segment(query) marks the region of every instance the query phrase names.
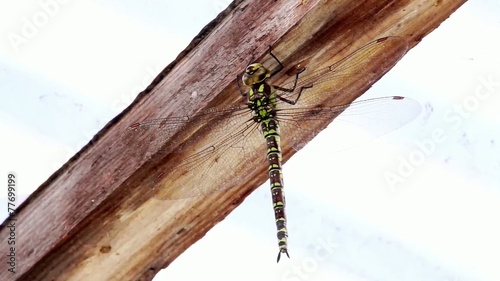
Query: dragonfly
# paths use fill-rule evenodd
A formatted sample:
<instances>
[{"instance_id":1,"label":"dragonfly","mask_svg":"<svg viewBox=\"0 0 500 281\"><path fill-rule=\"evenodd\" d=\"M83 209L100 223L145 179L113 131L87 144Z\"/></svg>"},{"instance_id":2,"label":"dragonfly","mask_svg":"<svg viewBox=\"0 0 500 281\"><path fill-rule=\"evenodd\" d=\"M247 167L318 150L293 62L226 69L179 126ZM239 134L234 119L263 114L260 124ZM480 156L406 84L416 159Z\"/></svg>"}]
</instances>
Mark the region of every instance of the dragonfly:
<instances>
[{"instance_id":1,"label":"dragonfly","mask_svg":"<svg viewBox=\"0 0 500 281\"><path fill-rule=\"evenodd\" d=\"M270 50L269 54L279 65L273 72L260 63L252 63L247 66L241 78L245 92L237 81L240 94L247 102L239 104L209 108L191 116L170 117L147 120L132 124L128 129L140 133L145 130L155 130L157 138L153 141L158 144L170 143L171 147L176 147L175 152L187 155L171 168L168 172L175 180L192 177L200 177L208 184L195 187L189 183L181 192L161 191L155 197L164 200L172 200L206 195L221 191L227 186L232 186L249 173L232 168L228 173L227 166L237 166L258 155L264 156L267 161L268 172L278 239L278 263L283 253L289 257L287 221L285 210L286 205L284 192L282 142L296 150L300 149L323 128L318 124L326 120L330 122L341 113L345 115L366 116L366 120L374 121L370 114L378 111L389 113L389 117L380 121L387 129L380 134L396 129L414 119L421 112L419 103L411 99L399 96L391 96L347 103L341 103L343 97L342 93L348 90L350 81L357 80L368 84L378 78L364 70L389 49L392 53L391 59L382 64L382 74L392 67L407 51L407 41L401 37L392 36L376 39L338 61L326 61L327 67L308 74L309 69L303 68L294 73L293 81L284 86L271 85L268 81L284 69L283 63ZM192 136L191 141L176 143L172 138L172 134L188 124L202 130L204 145L199 145L196 135ZM160 182L166 172L160 172L157 178ZM255 170L254 165L243 165L251 171ZM397 112L399 116L391 116L390 112ZM228 177L231 182L227 184Z\"/></svg>"}]
</instances>

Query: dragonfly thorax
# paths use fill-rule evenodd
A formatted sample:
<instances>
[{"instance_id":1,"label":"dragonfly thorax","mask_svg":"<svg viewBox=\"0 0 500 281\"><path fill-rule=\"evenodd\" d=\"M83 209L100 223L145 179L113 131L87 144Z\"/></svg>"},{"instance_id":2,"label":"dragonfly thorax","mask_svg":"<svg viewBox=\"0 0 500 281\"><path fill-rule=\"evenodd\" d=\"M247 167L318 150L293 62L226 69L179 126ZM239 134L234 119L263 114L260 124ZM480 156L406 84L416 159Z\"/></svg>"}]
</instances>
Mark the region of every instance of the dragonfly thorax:
<instances>
[{"instance_id":1,"label":"dragonfly thorax","mask_svg":"<svg viewBox=\"0 0 500 281\"><path fill-rule=\"evenodd\" d=\"M259 63L254 63L249 65L248 65L242 77L242 80L245 85L250 86L264 81L268 78L269 78L271 74L269 70L261 64Z\"/></svg>"},{"instance_id":2,"label":"dragonfly thorax","mask_svg":"<svg viewBox=\"0 0 500 281\"><path fill-rule=\"evenodd\" d=\"M258 123L264 120L267 120L276 117L276 107L277 103L275 91L274 87L270 85L265 82L260 83L255 83L250 86L251 88L248 93L248 106L254 114L253 120Z\"/></svg>"}]
</instances>

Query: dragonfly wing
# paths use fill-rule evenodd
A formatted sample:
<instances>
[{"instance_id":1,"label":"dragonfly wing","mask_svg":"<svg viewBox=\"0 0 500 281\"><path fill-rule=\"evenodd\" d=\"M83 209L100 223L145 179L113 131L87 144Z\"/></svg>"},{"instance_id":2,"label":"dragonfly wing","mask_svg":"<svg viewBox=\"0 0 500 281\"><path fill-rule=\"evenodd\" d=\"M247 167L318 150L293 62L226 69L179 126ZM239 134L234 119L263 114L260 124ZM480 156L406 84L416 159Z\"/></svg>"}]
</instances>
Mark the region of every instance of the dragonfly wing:
<instances>
[{"instance_id":1,"label":"dragonfly wing","mask_svg":"<svg viewBox=\"0 0 500 281\"><path fill-rule=\"evenodd\" d=\"M386 104L390 107L400 106L404 103L409 103L411 107L415 107L415 102L408 99L399 100L392 97L377 99L349 104L351 96L347 94L354 82L360 85L368 85L393 66L406 52L408 48L407 41L401 37L384 37L371 42L337 62L326 62L327 67L308 74L306 69L299 79L296 89L293 93L282 93L283 97L292 100L296 99L298 93L302 94L296 104L292 105L283 102L279 103L279 112L280 122L284 131L290 130L291 136L288 140L293 148L298 150L321 130L324 128L325 120L330 121L350 107L351 115L358 116L369 116L365 121L370 119L370 113L366 111L368 107L374 107L374 113L392 109L384 109L381 105ZM419 110L410 110L408 119L413 119L418 115ZM398 126L387 122L387 129L381 131L386 132L393 130ZM360 126L365 126L362 119Z\"/></svg>"},{"instance_id":2,"label":"dragonfly wing","mask_svg":"<svg viewBox=\"0 0 500 281\"><path fill-rule=\"evenodd\" d=\"M174 147L178 148L173 153L179 153L184 150L178 146L182 141L189 136L185 135L182 129L186 125L197 127L201 127L211 123L211 120L216 120L226 116L235 116L247 113L249 108L244 104L240 104L206 109L192 116L171 117L163 118L151 119L135 123L129 126L128 131L137 135L142 135L146 131L152 131L153 132L151 139L145 141L141 141L139 145L146 145L143 143L147 143L149 152L156 153L158 150L163 151L169 151ZM175 138L173 138L174 134L180 134Z\"/></svg>"},{"instance_id":3,"label":"dragonfly wing","mask_svg":"<svg viewBox=\"0 0 500 281\"><path fill-rule=\"evenodd\" d=\"M251 158L258 154L265 155L265 142L258 128L258 124L253 121L249 110L245 112L239 112L235 114L227 114L212 120L196 133L200 137L193 137L182 143L179 149L182 160L161 172L153 179L157 192L155 196L157 199L166 200L189 198L207 195L235 185L243 176L256 169L256 165L243 165Z\"/></svg>"},{"instance_id":4,"label":"dragonfly wing","mask_svg":"<svg viewBox=\"0 0 500 281\"><path fill-rule=\"evenodd\" d=\"M371 42L338 61L332 62L325 62L328 66L317 71L309 73L307 68L299 78L295 91L291 93L281 93L285 98L294 100L303 87L309 87L302 91L301 97L298 101L297 106L317 106L324 103L334 106L341 104L345 104L347 102L341 102L336 98L328 102L328 98L342 96L344 92L349 90L349 86L355 81L361 85L370 85L382 72L382 74L389 70L406 52L408 48L408 42L402 37L393 36L378 39ZM293 83L291 83L284 88L290 88ZM285 103L283 107L289 107ZM375 65L377 69L373 69Z\"/></svg>"},{"instance_id":5,"label":"dragonfly wing","mask_svg":"<svg viewBox=\"0 0 500 281\"><path fill-rule=\"evenodd\" d=\"M303 107L281 110L279 113L280 124L284 134L293 136L288 141L291 146L296 150L300 149L309 141L323 129L320 124L338 117L333 124L337 124L340 121L346 122L352 127L356 127L366 134L366 140L370 140L390 132L406 124L416 118L421 113L421 105L416 101L408 98L396 96L390 96L388 97L376 98L354 102L350 104L334 106L318 107ZM349 139L349 143L334 147L334 150L341 150L356 146L361 144L362 140ZM307 136L304 141L303 135ZM338 136L341 138L347 136Z\"/></svg>"}]
</instances>

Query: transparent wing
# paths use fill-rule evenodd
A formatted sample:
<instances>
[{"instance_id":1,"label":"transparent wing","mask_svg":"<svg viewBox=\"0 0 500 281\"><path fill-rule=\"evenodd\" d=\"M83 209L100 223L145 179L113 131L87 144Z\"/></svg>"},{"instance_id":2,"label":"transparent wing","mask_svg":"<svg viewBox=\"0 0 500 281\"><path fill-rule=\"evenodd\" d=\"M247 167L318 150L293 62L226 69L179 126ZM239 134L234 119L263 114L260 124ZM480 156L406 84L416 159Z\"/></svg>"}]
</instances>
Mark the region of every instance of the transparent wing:
<instances>
[{"instance_id":1,"label":"transparent wing","mask_svg":"<svg viewBox=\"0 0 500 281\"><path fill-rule=\"evenodd\" d=\"M147 142L148 151L155 152L160 149L167 150L171 147L175 147L179 145L178 141L182 141L182 136L176 138L172 138L174 133L180 134L184 133L180 130L188 124L194 128L210 125L210 129L217 130L216 121L224 117L231 117L237 119L243 119L248 118L249 110L246 104L239 104L237 105L223 106L204 110L192 116L170 117L153 119L137 122L129 126L128 130L133 133L140 134L146 131L154 131L154 139ZM177 153L182 152L182 147L181 150L176 150Z\"/></svg>"},{"instance_id":2,"label":"transparent wing","mask_svg":"<svg viewBox=\"0 0 500 281\"><path fill-rule=\"evenodd\" d=\"M200 132L203 138L192 138L182 144L178 151L183 156L174 166L161 168L153 181L153 185L161 189L154 193L157 199L166 200L189 198L206 195L221 191L226 187L233 186L245 175L266 164L265 159L265 141L259 129L259 125L250 119L251 115L248 111L226 112L226 116L221 114L217 120L213 120L202 129L208 132ZM308 142L299 140L299 135L306 134L312 138L316 131L307 125L340 114L348 122L374 133L374 137L384 134L401 126L415 118L420 113L420 106L418 102L407 98L399 97L384 97L354 102L350 104L327 107L302 107L283 110L278 112L282 143L291 142L294 149L299 149ZM245 171L241 169L241 164L257 156L261 155L262 163L254 165L245 165ZM174 190L168 188L172 179L186 187ZM166 124L178 125L175 118L162 121L167 121L161 128L169 128ZM208 184L196 185L192 184L195 178L202 179ZM190 172L197 170L196 174ZM169 177L164 177L167 172Z\"/></svg>"},{"instance_id":3,"label":"transparent wing","mask_svg":"<svg viewBox=\"0 0 500 281\"><path fill-rule=\"evenodd\" d=\"M373 69L373 65L377 65L378 73L384 73L397 63L406 52L408 48L408 44L405 38L394 36L377 39L371 42L338 61L333 60L325 62L326 67L311 73L307 67L300 76L295 91L291 93L281 93L282 96L289 99L295 99L296 95L300 92L302 87L309 87L303 90L302 94L296 106L316 106L319 104L325 104L325 100L334 97L329 103L331 105L341 105L346 103L341 100L339 96L355 81L363 82L362 84L369 84L377 78L377 73L368 70ZM284 103L281 107L286 108L292 106ZM290 88L293 83L289 83L285 88Z\"/></svg>"},{"instance_id":4,"label":"transparent wing","mask_svg":"<svg viewBox=\"0 0 500 281\"><path fill-rule=\"evenodd\" d=\"M383 125L380 131L374 134L378 136L400 127L402 122L408 122L420 114L420 105L416 102L406 98L393 97L350 103L348 91L352 91L352 85L354 81L362 85L368 85L392 67L406 52L408 48L407 41L401 37L384 37L371 42L354 52L339 61L328 61L324 63L328 66L310 74L307 69L300 76L294 92L290 93L280 93L282 97L292 100L300 93L300 97L294 106L284 102L279 103L279 116L283 134L288 137L282 141L297 150L304 146L307 142L324 128L324 120L332 120L348 108L351 109L343 116L358 116L356 121L349 117L348 121L363 127L373 128L371 120L377 120ZM401 111L402 116L393 116L389 118L376 117L392 112L398 113L398 108L405 108L406 111ZM394 118L399 118L400 122L394 122ZM307 135L305 141L300 135Z\"/></svg>"},{"instance_id":5,"label":"transparent wing","mask_svg":"<svg viewBox=\"0 0 500 281\"><path fill-rule=\"evenodd\" d=\"M360 145L364 141L372 139L388 133L406 124L416 118L421 113L421 105L416 101L408 98L397 96L390 96L386 97L376 98L360 101L356 101L350 104L320 107L304 107L284 109L280 111L278 115L281 127L283 138L283 143L286 143L296 150L300 149L323 128L318 124L336 117L334 123L341 121L349 123L349 127L357 127L357 129L361 129L366 136L365 140L349 139L349 143L342 143L342 138L347 138L350 136L339 135L339 141L335 143L334 151L341 150ZM305 135L307 138L300 137Z\"/></svg>"},{"instance_id":6,"label":"transparent wing","mask_svg":"<svg viewBox=\"0 0 500 281\"><path fill-rule=\"evenodd\" d=\"M178 154L180 160L162 161L171 164L158 167L159 173L152 178L151 186L156 189L155 198L164 200L188 198L201 196L213 193L221 190L223 186L231 186L244 175L258 167L246 166L247 172L231 168L238 166L256 154L262 155L263 165L265 158L265 141L259 129L259 125L253 121L251 112L246 105L242 105L214 108L209 109L192 116L153 119L132 124L129 129L135 133L140 133L145 130L154 130L159 132L150 149L159 148L169 151L175 146L174 154ZM189 132L194 128L201 137L183 135L182 126L189 126ZM174 190L168 188L172 179L187 187ZM195 178L203 179L208 184L204 185L192 185ZM181 136L173 134L181 128ZM196 174L190 172L197 170Z\"/></svg>"}]
</instances>

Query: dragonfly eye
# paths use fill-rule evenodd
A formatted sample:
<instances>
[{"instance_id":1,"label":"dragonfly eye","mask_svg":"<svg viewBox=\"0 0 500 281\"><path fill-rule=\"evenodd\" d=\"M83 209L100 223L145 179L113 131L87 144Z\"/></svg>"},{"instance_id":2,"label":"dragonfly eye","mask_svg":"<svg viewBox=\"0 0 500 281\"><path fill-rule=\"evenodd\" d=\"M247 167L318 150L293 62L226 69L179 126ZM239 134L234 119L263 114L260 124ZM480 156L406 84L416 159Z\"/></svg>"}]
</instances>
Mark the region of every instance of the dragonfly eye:
<instances>
[{"instance_id":1,"label":"dragonfly eye","mask_svg":"<svg viewBox=\"0 0 500 281\"><path fill-rule=\"evenodd\" d=\"M246 68L245 73L249 75L253 75L255 72L261 68L262 68L262 65L257 63L253 63L255 64L251 64Z\"/></svg>"},{"instance_id":2,"label":"dragonfly eye","mask_svg":"<svg viewBox=\"0 0 500 281\"><path fill-rule=\"evenodd\" d=\"M246 68L242 78L244 84L248 86L264 81L265 79L269 77L269 70L259 63L253 63L255 64L251 64Z\"/></svg>"}]
</instances>

